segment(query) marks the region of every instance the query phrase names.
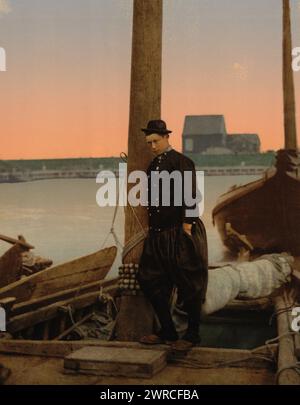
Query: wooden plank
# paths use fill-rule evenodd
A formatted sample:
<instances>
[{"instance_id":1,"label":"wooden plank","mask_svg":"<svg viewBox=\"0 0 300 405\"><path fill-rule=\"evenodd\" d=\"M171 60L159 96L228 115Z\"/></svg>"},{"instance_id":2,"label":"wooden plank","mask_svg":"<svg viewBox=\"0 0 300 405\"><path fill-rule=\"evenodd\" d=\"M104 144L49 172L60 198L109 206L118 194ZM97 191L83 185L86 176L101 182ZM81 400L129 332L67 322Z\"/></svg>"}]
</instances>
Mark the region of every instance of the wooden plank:
<instances>
[{"instance_id":1,"label":"wooden plank","mask_svg":"<svg viewBox=\"0 0 300 405\"><path fill-rule=\"evenodd\" d=\"M63 264L48 268L24 279L18 281L0 289L0 298L11 296L15 296L19 302L36 298L40 298L46 295L53 294L62 290L78 287L81 283L83 284L102 279L106 276L116 256L117 248L114 246L71 261Z\"/></svg>"},{"instance_id":2,"label":"wooden plank","mask_svg":"<svg viewBox=\"0 0 300 405\"><path fill-rule=\"evenodd\" d=\"M56 302L45 307L40 308L34 311L15 316L11 318L7 325L7 331L13 334L17 332L33 326L42 322L52 319L57 316L60 308L65 306L67 307L70 305L74 309L78 309L83 308L98 302L99 296L99 291L90 293L77 296L79 297L74 297L67 300ZM105 292L109 292L110 286L103 291Z\"/></svg>"},{"instance_id":3,"label":"wooden plank","mask_svg":"<svg viewBox=\"0 0 300 405\"><path fill-rule=\"evenodd\" d=\"M54 279L44 280L36 285L34 292L33 297L41 297L46 294L50 291L54 293L61 291L67 288L74 287L80 288L79 287L81 284L95 282L99 280L104 278L108 272L111 266L111 264L108 266L99 266L95 265L95 267L87 269L82 269L82 272L77 272L73 274L68 274L59 276Z\"/></svg>"},{"instance_id":4,"label":"wooden plank","mask_svg":"<svg viewBox=\"0 0 300 405\"><path fill-rule=\"evenodd\" d=\"M87 346L66 356L64 360L64 368L80 374L102 375L146 378L150 378L158 372L162 370L167 364L165 351L127 348L113 348L103 347Z\"/></svg>"},{"instance_id":5,"label":"wooden plank","mask_svg":"<svg viewBox=\"0 0 300 405\"><path fill-rule=\"evenodd\" d=\"M277 314L277 327L279 339L278 367L277 376L278 385L300 385L300 377L297 371L293 367L297 364L297 359L295 353L294 339L290 329L291 321L289 314L291 311L293 301L290 297L285 289L283 293L275 298L275 306Z\"/></svg>"},{"instance_id":6,"label":"wooden plank","mask_svg":"<svg viewBox=\"0 0 300 405\"><path fill-rule=\"evenodd\" d=\"M140 343L128 342L104 341L97 339L92 340L60 341L25 340L9 339L4 340L0 339L0 352L2 353L17 354L42 356L62 358L74 351L87 346L115 347L144 348ZM165 350L165 346L159 345L155 347L159 350L162 346Z\"/></svg>"},{"instance_id":7,"label":"wooden plank","mask_svg":"<svg viewBox=\"0 0 300 405\"><path fill-rule=\"evenodd\" d=\"M0 306L4 308L6 311L6 313L10 312L16 300L16 298L14 297L5 297L7 298L0 299Z\"/></svg>"},{"instance_id":8,"label":"wooden plank","mask_svg":"<svg viewBox=\"0 0 300 405\"><path fill-rule=\"evenodd\" d=\"M19 340L12 339L8 340L0 340L0 353L13 354L19 354L37 356L57 357L62 358L74 351L87 346L92 346L114 348L128 348L135 349L152 350L154 346L148 346L133 342L103 341L98 339L92 340L70 341L61 342L57 341L45 341ZM211 348L195 347L189 353L187 359L195 360L201 365L205 365L213 363L231 362L231 367L264 368L270 363L263 362L256 359L249 350L231 349ZM270 349L274 356L277 356L278 345L269 345L268 349L264 347L254 350L262 357L270 357ZM170 347L165 345L157 345L154 350L170 351ZM180 366L185 367L185 364Z\"/></svg>"},{"instance_id":9,"label":"wooden plank","mask_svg":"<svg viewBox=\"0 0 300 405\"><path fill-rule=\"evenodd\" d=\"M99 280L91 283L85 284L81 286L65 290L52 294L47 295L43 297L37 298L14 305L13 310L13 314L17 315L37 309L43 306L49 305L55 302L65 300L76 296L80 294L96 291L98 291L101 287L105 288L111 286L115 286L117 289L117 284L118 278L111 278L109 279ZM1 304L1 298L0 301Z\"/></svg>"},{"instance_id":10,"label":"wooden plank","mask_svg":"<svg viewBox=\"0 0 300 405\"><path fill-rule=\"evenodd\" d=\"M224 309L240 311L260 311L269 309L273 307L273 303L271 298L267 297L257 299L249 300L234 300L232 301L224 307Z\"/></svg>"}]
</instances>

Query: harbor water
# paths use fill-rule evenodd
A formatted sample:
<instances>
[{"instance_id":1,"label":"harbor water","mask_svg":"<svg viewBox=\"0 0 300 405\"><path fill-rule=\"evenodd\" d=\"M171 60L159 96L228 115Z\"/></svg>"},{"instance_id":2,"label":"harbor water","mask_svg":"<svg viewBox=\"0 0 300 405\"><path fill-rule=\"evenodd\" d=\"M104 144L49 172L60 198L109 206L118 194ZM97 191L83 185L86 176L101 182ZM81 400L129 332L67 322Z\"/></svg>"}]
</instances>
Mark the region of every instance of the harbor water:
<instances>
[{"instance_id":1,"label":"harbor water","mask_svg":"<svg viewBox=\"0 0 300 405\"><path fill-rule=\"evenodd\" d=\"M18 183L10 183L0 184L0 233L12 237L22 234L28 242L34 245L36 254L49 258L56 264L84 255L91 253L101 248L110 230L114 211L113 207L99 207L96 202L96 192L100 186L92 179L57 179ZM204 213L202 218L207 230L209 250L209 260L211 264L223 259L225 252L217 232L212 223L211 213L218 196L226 191L235 184L240 185L256 179L260 176L207 176L205 180L204 201ZM115 223L115 231L121 243L123 243L124 231L124 208L120 206ZM8 245L0 240L0 254L7 250ZM109 246L115 242L111 235L104 246ZM116 265L111 271L111 275L116 275Z\"/></svg>"}]
</instances>

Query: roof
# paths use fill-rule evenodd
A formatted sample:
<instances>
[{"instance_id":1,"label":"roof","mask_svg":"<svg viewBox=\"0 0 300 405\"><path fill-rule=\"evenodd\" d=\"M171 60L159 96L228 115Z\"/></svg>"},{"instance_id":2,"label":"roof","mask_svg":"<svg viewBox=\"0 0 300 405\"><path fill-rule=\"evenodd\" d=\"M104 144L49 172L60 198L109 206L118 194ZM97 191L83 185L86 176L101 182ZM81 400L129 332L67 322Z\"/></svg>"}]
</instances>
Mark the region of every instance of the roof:
<instances>
[{"instance_id":1,"label":"roof","mask_svg":"<svg viewBox=\"0 0 300 405\"><path fill-rule=\"evenodd\" d=\"M227 134L226 129L225 121L223 115L190 115L185 117L183 136L192 135L201 135L220 134L225 135Z\"/></svg>"},{"instance_id":2,"label":"roof","mask_svg":"<svg viewBox=\"0 0 300 405\"><path fill-rule=\"evenodd\" d=\"M249 133L236 133L234 134L228 134L228 136L227 140L232 140L233 142L236 138L237 139L241 141L244 140L248 140L255 143L260 144L260 139L258 135L259 134Z\"/></svg>"}]
</instances>

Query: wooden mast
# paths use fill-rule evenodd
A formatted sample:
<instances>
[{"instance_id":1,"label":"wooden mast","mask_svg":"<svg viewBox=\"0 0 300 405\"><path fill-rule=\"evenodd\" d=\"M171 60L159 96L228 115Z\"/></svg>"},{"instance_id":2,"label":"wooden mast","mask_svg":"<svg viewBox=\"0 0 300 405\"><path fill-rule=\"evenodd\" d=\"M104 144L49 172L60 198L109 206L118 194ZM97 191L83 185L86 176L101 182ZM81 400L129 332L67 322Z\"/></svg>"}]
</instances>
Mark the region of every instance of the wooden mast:
<instances>
[{"instance_id":1,"label":"wooden mast","mask_svg":"<svg viewBox=\"0 0 300 405\"><path fill-rule=\"evenodd\" d=\"M152 157L146 146L145 138L141 130L150 119L159 119L161 114L161 73L162 51L162 18L163 0L134 0L133 7L133 26L131 72L130 111L128 145L128 174L135 170L146 170ZM143 296L129 296L123 295L121 299L120 308L116 324L116 339L131 341L138 340L141 336L152 332L153 326L153 313L150 305ZM141 227L147 228L147 212L146 207L127 207L125 217L125 246L136 235L141 231ZM124 258L124 263L131 263L138 264L142 250L142 242Z\"/></svg>"},{"instance_id":2,"label":"wooden mast","mask_svg":"<svg viewBox=\"0 0 300 405\"><path fill-rule=\"evenodd\" d=\"M289 0L283 0L283 84L284 106L284 120L285 142L285 149L297 150L296 116L295 111L295 96L292 63L292 35L291 31L290 8Z\"/></svg>"}]
</instances>

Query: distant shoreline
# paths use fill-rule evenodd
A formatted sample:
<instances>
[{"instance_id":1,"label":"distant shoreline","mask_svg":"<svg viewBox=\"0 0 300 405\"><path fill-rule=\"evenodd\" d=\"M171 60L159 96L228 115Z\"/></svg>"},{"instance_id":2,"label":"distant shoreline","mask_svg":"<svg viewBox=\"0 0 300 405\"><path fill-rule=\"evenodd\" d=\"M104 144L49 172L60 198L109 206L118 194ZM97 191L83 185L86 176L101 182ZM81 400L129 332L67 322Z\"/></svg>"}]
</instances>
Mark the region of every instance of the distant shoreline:
<instances>
[{"instance_id":1,"label":"distant shoreline","mask_svg":"<svg viewBox=\"0 0 300 405\"><path fill-rule=\"evenodd\" d=\"M59 179L87 179L96 178L97 174L102 170L108 170L118 174L119 164L123 162L121 158L112 157L110 158L86 158L52 159L22 160L0 161L0 183L14 183L40 180ZM192 154L188 155L194 162L197 170L204 170L207 176L234 175L258 175L264 173L266 169L273 164L275 157L275 152L269 152L265 153L242 155L208 155Z\"/></svg>"},{"instance_id":2,"label":"distant shoreline","mask_svg":"<svg viewBox=\"0 0 300 405\"><path fill-rule=\"evenodd\" d=\"M86 170L81 172L76 170L72 171L58 171L60 170L52 171L45 170L43 171L31 171L23 173L6 173L4 172L0 173L0 183L20 183L34 181L57 179L95 179L100 170ZM224 176L247 175L258 175L262 174L267 170L267 166L233 166L231 167L196 167L197 170L203 170L206 176ZM118 171L113 171L117 177L118 177Z\"/></svg>"}]
</instances>

